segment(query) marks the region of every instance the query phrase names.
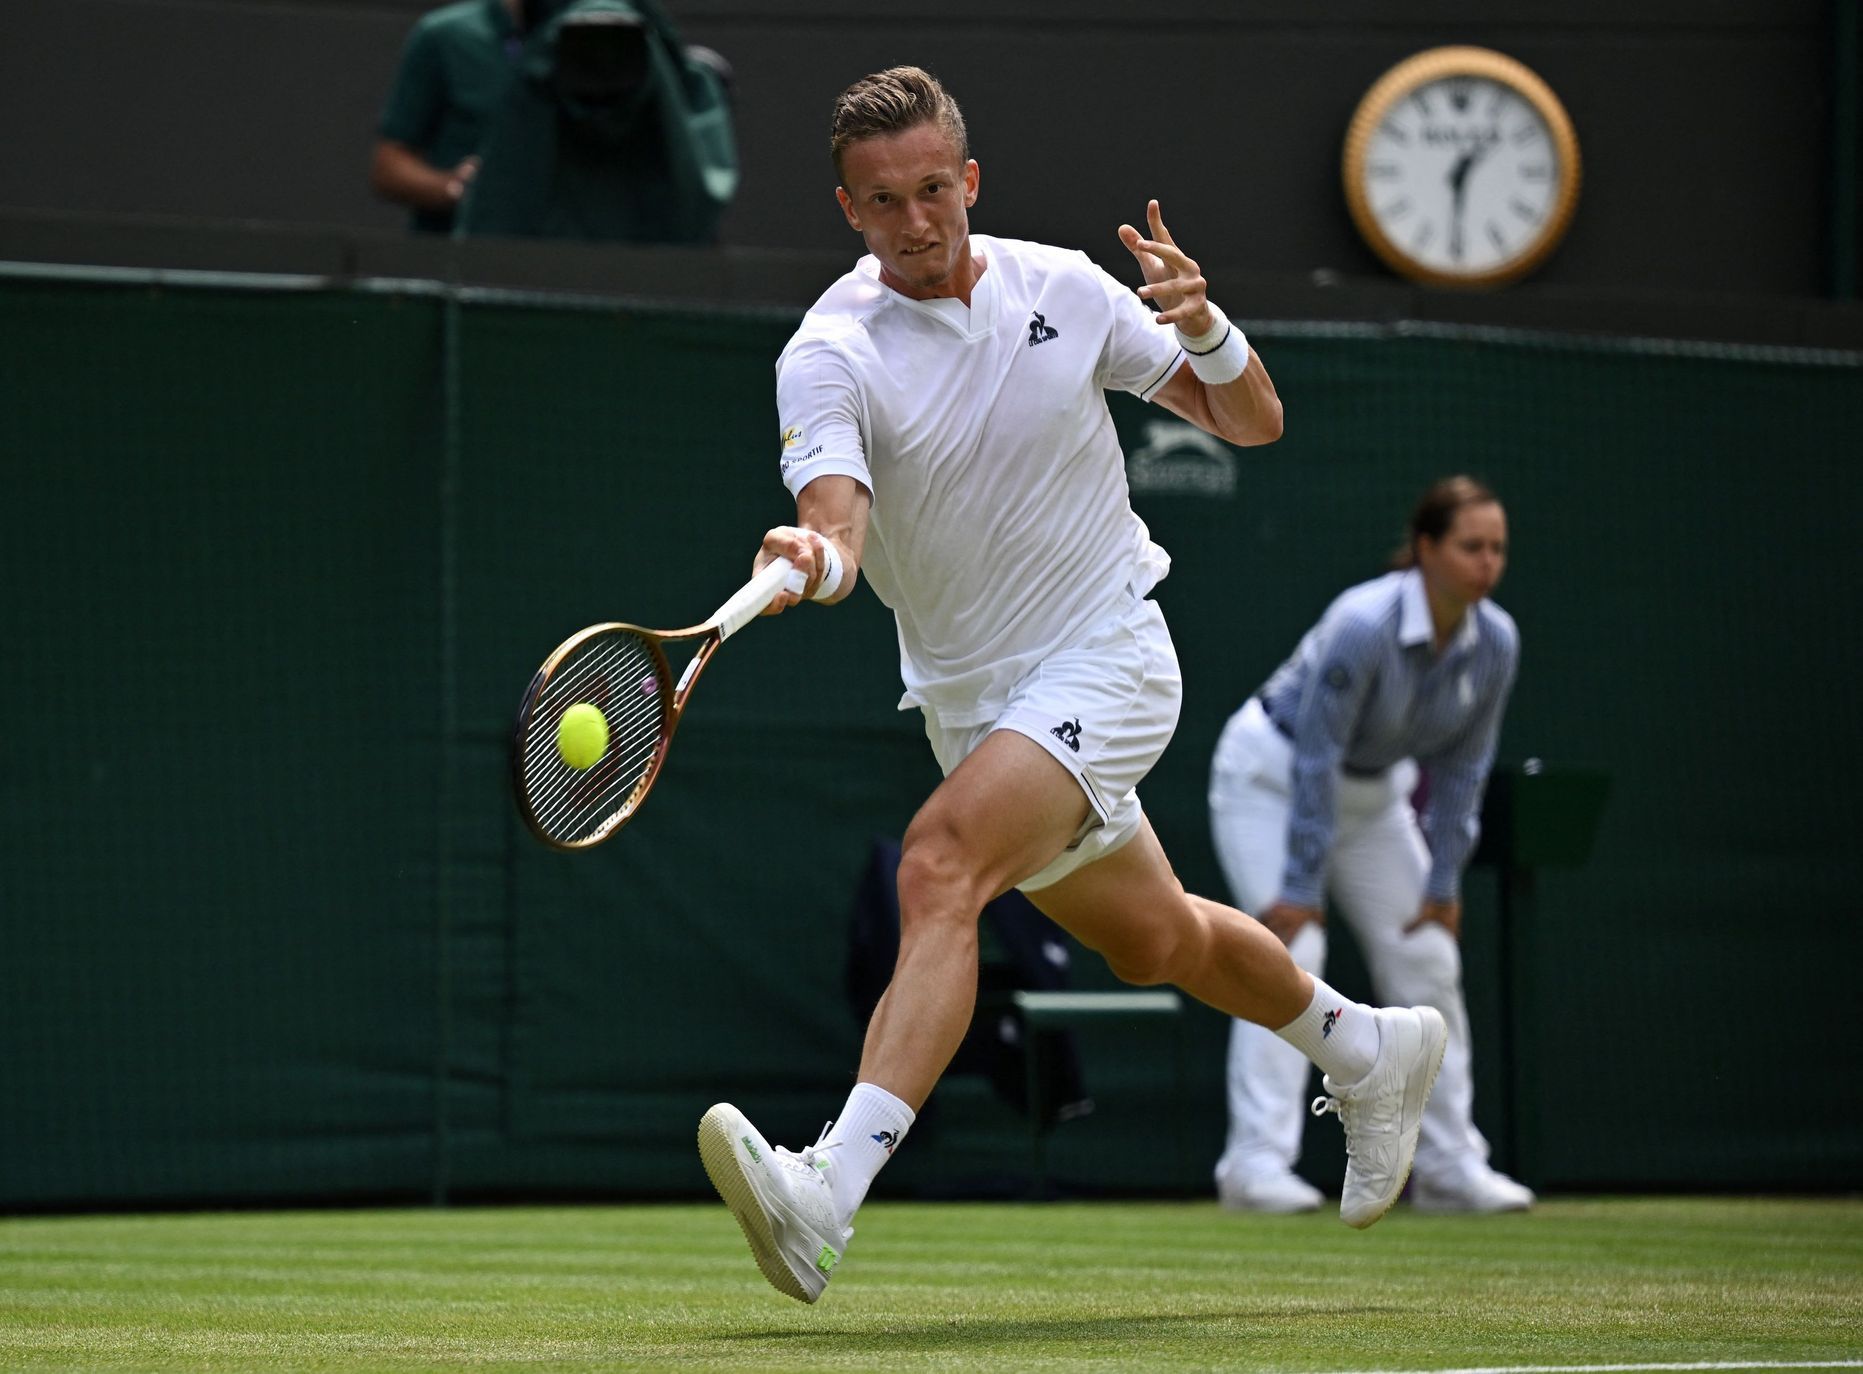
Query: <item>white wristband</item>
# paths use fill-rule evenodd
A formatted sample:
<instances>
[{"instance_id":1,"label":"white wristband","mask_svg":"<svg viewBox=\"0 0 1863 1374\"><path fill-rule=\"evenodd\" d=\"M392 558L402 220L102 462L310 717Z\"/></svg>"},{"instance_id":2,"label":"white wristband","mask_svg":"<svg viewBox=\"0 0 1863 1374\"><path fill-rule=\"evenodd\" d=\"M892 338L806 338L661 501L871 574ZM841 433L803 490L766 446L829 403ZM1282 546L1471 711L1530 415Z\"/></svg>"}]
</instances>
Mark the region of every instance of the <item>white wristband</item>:
<instances>
[{"instance_id":1,"label":"white wristband","mask_svg":"<svg viewBox=\"0 0 1863 1374\"><path fill-rule=\"evenodd\" d=\"M1180 344L1187 355L1193 372L1206 385L1219 385L1232 381L1241 376L1248 365L1249 346L1243 331L1233 325L1218 307L1209 306L1214 323L1207 332L1195 336L1187 335L1181 326L1176 329Z\"/></svg>"},{"instance_id":2,"label":"white wristband","mask_svg":"<svg viewBox=\"0 0 1863 1374\"><path fill-rule=\"evenodd\" d=\"M833 540L817 531L790 526L780 526L769 531L769 535L786 535L814 542L821 574L812 600L826 601L840 589L844 575L843 561ZM808 584L800 571L793 571L784 584L787 591L800 597Z\"/></svg>"},{"instance_id":3,"label":"white wristband","mask_svg":"<svg viewBox=\"0 0 1863 1374\"><path fill-rule=\"evenodd\" d=\"M844 572L843 561L833 540L817 533L817 537L824 564L824 570L811 600L827 601L841 588Z\"/></svg>"}]
</instances>

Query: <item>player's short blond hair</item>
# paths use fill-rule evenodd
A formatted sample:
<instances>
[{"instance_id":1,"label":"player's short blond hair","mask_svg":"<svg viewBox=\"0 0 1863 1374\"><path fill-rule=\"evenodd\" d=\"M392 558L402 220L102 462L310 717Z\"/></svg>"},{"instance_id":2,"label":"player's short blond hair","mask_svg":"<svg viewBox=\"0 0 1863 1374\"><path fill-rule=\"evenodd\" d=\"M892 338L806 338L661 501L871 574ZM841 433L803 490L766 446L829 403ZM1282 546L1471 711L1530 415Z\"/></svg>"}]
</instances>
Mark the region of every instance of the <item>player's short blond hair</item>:
<instances>
[{"instance_id":1,"label":"player's short blond hair","mask_svg":"<svg viewBox=\"0 0 1863 1374\"><path fill-rule=\"evenodd\" d=\"M961 109L935 76L916 66L898 66L863 78L844 90L835 102L831 135L831 154L838 176L842 171L842 155L851 144L867 139L898 133L928 122L938 124L950 137L962 163L969 160L967 131Z\"/></svg>"}]
</instances>

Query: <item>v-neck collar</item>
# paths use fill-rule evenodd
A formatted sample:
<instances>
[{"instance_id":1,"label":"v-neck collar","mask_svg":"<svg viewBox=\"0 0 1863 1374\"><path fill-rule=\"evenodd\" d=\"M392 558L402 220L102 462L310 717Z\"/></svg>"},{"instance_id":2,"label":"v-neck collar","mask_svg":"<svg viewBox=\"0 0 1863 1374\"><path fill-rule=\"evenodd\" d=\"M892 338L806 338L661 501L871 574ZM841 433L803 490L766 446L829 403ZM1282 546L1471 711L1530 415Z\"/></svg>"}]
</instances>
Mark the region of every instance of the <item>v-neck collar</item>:
<instances>
[{"instance_id":1,"label":"v-neck collar","mask_svg":"<svg viewBox=\"0 0 1863 1374\"><path fill-rule=\"evenodd\" d=\"M984 258L984 269L973 288L969 307L953 296L920 300L904 295L880 280L880 284L895 302L952 330L968 343L993 335L999 318L999 296L996 285L998 274L994 257L985 241L972 235L969 246ZM870 259L874 264L874 276L879 281L878 259Z\"/></svg>"}]
</instances>

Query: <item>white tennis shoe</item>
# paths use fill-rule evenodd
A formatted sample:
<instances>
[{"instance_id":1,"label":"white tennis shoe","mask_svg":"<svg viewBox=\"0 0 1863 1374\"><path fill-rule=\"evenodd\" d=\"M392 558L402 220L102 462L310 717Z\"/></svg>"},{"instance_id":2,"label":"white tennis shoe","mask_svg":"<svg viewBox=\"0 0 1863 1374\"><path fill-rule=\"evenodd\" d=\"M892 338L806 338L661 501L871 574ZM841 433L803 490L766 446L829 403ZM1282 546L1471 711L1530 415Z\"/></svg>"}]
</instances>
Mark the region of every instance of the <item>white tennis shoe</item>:
<instances>
[{"instance_id":1,"label":"white tennis shoe","mask_svg":"<svg viewBox=\"0 0 1863 1374\"><path fill-rule=\"evenodd\" d=\"M1483 1164L1442 1177L1427 1177L1421 1173L1416 1176L1411 1191L1411 1203L1419 1212L1489 1214L1531 1210L1538 1199L1529 1187Z\"/></svg>"},{"instance_id":2,"label":"white tennis shoe","mask_svg":"<svg viewBox=\"0 0 1863 1374\"><path fill-rule=\"evenodd\" d=\"M1217 1183L1218 1200L1224 1209L1274 1214L1293 1214L1317 1211L1324 1203L1324 1194L1287 1168L1278 1169L1242 1176L1219 1176Z\"/></svg>"},{"instance_id":3,"label":"white tennis shoe","mask_svg":"<svg viewBox=\"0 0 1863 1374\"><path fill-rule=\"evenodd\" d=\"M741 1112L730 1104L717 1104L703 1116L698 1133L699 1152L708 1177L737 1220L766 1279L782 1293L809 1304L819 1300L854 1231L838 1224L821 1143L798 1153L770 1145Z\"/></svg>"},{"instance_id":4,"label":"white tennis shoe","mask_svg":"<svg viewBox=\"0 0 1863 1374\"><path fill-rule=\"evenodd\" d=\"M1338 1114L1346 1135L1347 1164L1340 1207L1342 1221L1361 1230L1378 1221L1398 1199L1414 1162L1423 1110L1443 1059L1447 1037L1445 1018L1432 1007L1378 1009L1374 1013L1380 1032L1379 1052L1369 1073L1355 1084L1341 1086L1326 1075L1322 1082L1328 1094L1312 1102L1313 1115Z\"/></svg>"}]
</instances>

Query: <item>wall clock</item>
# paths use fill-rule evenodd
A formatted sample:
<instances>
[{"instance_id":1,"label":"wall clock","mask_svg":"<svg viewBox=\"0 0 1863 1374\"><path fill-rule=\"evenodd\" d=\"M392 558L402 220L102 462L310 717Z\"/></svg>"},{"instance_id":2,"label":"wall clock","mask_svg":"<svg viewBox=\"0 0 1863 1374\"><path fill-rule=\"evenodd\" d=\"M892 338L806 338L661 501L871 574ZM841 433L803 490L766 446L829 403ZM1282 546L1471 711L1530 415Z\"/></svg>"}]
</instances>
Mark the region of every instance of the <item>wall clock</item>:
<instances>
[{"instance_id":1,"label":"wall clock","mask_svg":"<svg viewBox=\"0 0 1863 1374\"><path fill-rule=\"evenodd\" d=\"M1395 271L1414 280L1439 285L1492 288L1518 279L1541 265L1564 236L1576 207L1581 173L1578 143L1570 119L1549 86L1524 65L1502 54L1478 47L1458 46L1427 50L1399 63L1369 88L1352 117L1345 140L1342 170L1347 203L1355 225L1370 247Z\"/></svg>"}]
</instances>

